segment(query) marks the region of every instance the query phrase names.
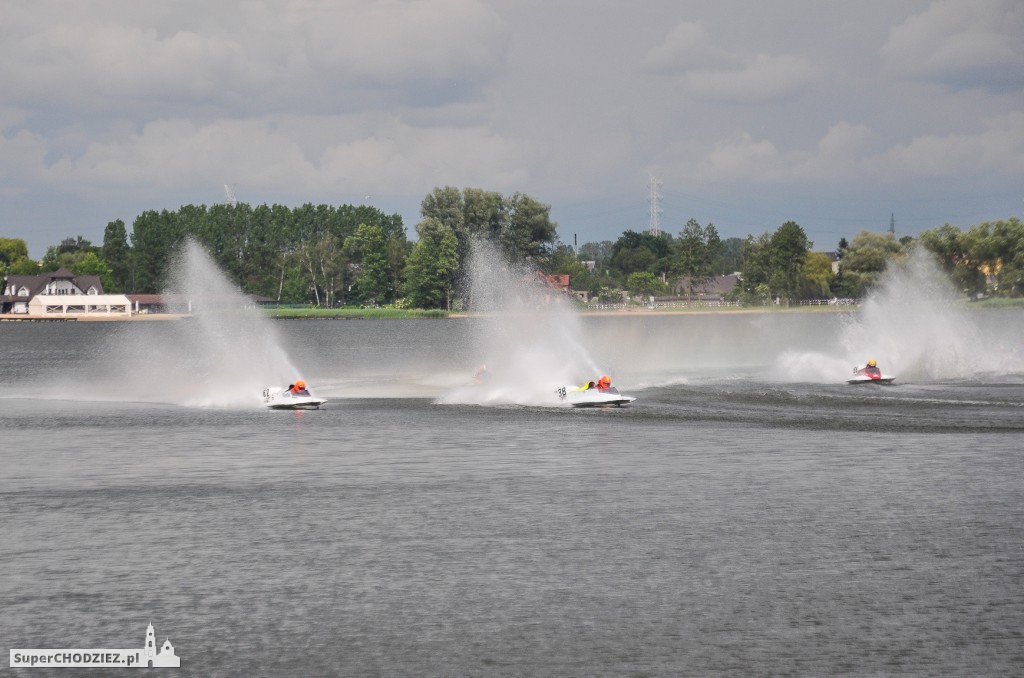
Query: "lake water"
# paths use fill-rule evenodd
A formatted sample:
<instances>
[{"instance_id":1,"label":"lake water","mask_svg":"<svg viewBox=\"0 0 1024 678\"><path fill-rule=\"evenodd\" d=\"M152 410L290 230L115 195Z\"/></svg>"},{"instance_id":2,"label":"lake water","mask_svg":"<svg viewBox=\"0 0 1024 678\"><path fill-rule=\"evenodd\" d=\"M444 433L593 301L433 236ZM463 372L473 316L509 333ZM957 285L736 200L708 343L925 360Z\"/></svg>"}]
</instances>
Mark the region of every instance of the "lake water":
<instances>
[{"instance_id":1,"label":"lake water","mask_svg":"<svg viewBox=\"0 0 1024 678\"><path fill-rule=\"evenodd\" d=\"M253 332L204 327L197 322L0 324L0 636L9 648L140 648L149 621L183 660L175 675L241 676L1004 675L1024 675L1024 311L978 311L876 327L868 308L863 314L787 313L572 318L568 335L517 317L496 329L486 318L406 321L278 321L257 326L271 348L252 347ZM551 365L571 366L576 381L597 377L577 365L593 365L638 401L628 409L576 410L559 405L553 389L569 376ZM256 385L284 385L297 374L329 402L320 412L265 411ZM898 378L891 387L845 385L852 365L872 357ZM487 362L493 380L467 387L480 362Z\"/></svg>"}]
</instances>

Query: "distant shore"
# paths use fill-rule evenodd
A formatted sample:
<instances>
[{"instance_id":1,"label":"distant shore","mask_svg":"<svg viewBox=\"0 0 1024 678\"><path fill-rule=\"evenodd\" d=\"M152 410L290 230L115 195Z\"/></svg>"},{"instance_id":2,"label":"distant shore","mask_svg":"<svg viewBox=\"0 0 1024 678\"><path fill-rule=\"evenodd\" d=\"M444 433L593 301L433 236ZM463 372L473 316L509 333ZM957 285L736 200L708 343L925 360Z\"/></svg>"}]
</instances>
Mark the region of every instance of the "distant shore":
<instances>
[{"instance_id":1,"label":"distant shore","mask_svg":"<svg viewBox=\"0 0 1024 678\"><path fill-rule=\"evenodd\" d=\"M861 311L861 305L845 305L729 307L700 306L690 307L651 307L642 306L607 309L577 309L577 315L599 317L632 317L637 318L673 315L687 315L809 313L855 313ZM271 319L307 320L422 319L426 318L449 319L487 316L492 314L431 309L356 308L323 309L317 308L264 308L264 313ZM128 315L50 315L0 314L0 322L102 322L165 321L189 318L189 314L144 313ZM962 307L969 310L991 309L1024 310L1024 299L993 298L974 302L963 301Z\"/></svg>"}]
</instances>

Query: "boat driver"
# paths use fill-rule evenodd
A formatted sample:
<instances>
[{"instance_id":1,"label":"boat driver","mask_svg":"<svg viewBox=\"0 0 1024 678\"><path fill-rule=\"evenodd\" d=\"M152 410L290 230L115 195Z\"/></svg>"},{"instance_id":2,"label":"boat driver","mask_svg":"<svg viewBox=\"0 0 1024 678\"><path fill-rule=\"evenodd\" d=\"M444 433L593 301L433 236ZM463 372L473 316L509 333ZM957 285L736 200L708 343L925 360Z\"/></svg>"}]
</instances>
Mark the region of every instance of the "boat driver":
<instances>
[{"instance_id":1,"label":"boat driver","mask_svg":"<svg viewBox=\"0 0 1024 678\"><path fill-rule=\"evenodd\" d=\"M299 380L289 387L290 392L294 396L306 396L310 395L303 380Z\"/></svg>"},{"instance_id":2,"label":"boat driver","mask_svg":"<svg viewBox=\"0 0 1024 678\"><path fill-rule=\"evenodd\" d=\"M610 389L611 385L611 381L609 376L605 375L598 380L597 385L598 390L602 391L606 391Z\"/></svg>"}]
</instances>

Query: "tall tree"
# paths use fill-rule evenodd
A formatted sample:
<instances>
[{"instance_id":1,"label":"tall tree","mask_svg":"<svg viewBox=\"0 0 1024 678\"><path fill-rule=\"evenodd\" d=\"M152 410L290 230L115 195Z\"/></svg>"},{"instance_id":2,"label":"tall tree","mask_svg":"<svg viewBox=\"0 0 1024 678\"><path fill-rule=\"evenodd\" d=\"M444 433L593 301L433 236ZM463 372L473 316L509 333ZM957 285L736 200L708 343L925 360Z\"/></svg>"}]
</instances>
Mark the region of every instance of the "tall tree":
<instances>
[{"instance_id":1,"label":"tall tree","mask_svg":"<svg viewBox=\"0 0 1024 678\"><path fill-rule=\"evenodd\" d=\"M187 234L177 213L172 213L166 210L159 212L151 210L138 215L133 223L131 238L134 254L135 276L134 291L141 293L156 293L161 290L170 258L178 251Z\"/></svg>"},{"instance_id":2,"label":"tall tree","mask_svg":"<svg viewBox=\"0 0 1024 678\"><path fill-rule=\"evenodd\" d=\"M388 244L380 226L361 224L353 235L348 237L345 242L345 250L352 262L358 262L359 271L355 281L358 297L365 303L376 303L394 298L394 294L390 287L391 278L388 257Z\"/></svg>"},{"instance_id":3,"label":"tall tree","mask_svg":"<svg viewBox=\"0 0 1024 678\"><path fill-rule=\"evenodd\" d=\"M519 262L532 259L539 264L539 260L549 254L557 238L557 225L550 218L550 205L546 205L527 195L521 193L517 193L505 201L508 218L500 243L505 254L512 262Z\"/></svg>"},{"instance_id":4,"label":"tall tree","mask_svg":"<svg viewBox=\"0 0 1024 678\"><path fill-rule=\"evenodd\" d=\"M721 256L722 244L716 229L713 224L703 227L694 219L690 219L680 233L679 238L674 241L673 250L672 273L681 278L689 297L701 289L715 276Z\"/></svg>"},{"instance_id":5,"label":"tall tree","mask_svg":"<svg viewBox=\"0 0 1024 678\"><path fill-rule=\"evenodd\" d=\"M821 299L829 297L831 293L831 285L833 280L832 261L827 254L820 252L808 252L800 273L798 290L799 298L804 299Z\"/></svg>"},{"instance_id":6,"label":"tall tree","mask_svg":"<svg viewBox=\"0 0 1024 678\"><path fill-rule=\"evenodd\" d=\"M458 270L458 242L453 229L435 218L426 218L416 226L419 239L408 258L406 269L406 294L411 304L416 307L425 308L443 308L450 309Z\"/></svg>"},{"instance_id":7,"label":"tall tree","mask_svg":"<svg viewBox=\"0 0 1024 678\"><path fill-rule=\"evenodd\" d=\"M772 253L771 244L772 234L766 232L756 237L751 235L743 241L743 262L737 296L746 303L767 303L772 293L769 283L772 272Z\"/></svg>"},{"instance_id":8,"label":"tall tree","mask_svg":"<svg viewBox=\"0 0 1024 678\"><path fill-rule=\"evenodd\" d=\"M112 282L112 292L134 292L133 279L132 253L128 243L127 230L123 221L119 219L109 222L105 228L102 250L102 255L110 269L110 275Z\"/></svg>"},{"instance_id":9,"label":"tall tree","mask_svg":"<svg viewBox=\"0 0 1024 678\"><path fill-rule=\"evenodd\" d=\"M794 222L790 221L783 224L772 236L770 242L770 253L771 273L769 283L774 294L788 300L796 299L799 295L800 275L809 247L809 243L803 228Z\"/></svg>"}]
</instances>

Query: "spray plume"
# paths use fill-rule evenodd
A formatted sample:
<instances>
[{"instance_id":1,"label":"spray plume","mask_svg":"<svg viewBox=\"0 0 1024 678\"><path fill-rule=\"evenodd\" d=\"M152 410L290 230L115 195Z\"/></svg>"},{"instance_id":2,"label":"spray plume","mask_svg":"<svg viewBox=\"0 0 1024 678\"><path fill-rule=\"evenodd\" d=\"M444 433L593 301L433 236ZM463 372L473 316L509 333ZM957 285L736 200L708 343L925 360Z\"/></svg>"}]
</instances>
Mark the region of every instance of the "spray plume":
<instances>
[{"instance_id":1,"label":"spray plume","mask_svg":"<svg viewBox=\"0 0 1024 678\"><path fill-rule=\"evenodd\" d=\"M910 379L959 379L984 375L1020 373L1024 368L1020 354L1005 351L1005 343L996 336L982 331L972 310L968 309L946 275L941 272L931 256L919 247L904 261L891 265L876 288L866 299L860 312L849 316L842 328L836 351L829 353L786 353L781 356L776 376L791 381L838 381L845 378L853 365L862 365L870 358L876 359L884 372L896 375L901 382Z\"/></svg>"},{"instance_id":2,"label":"spray plume","mask_svg":"<svg viewBox=\"0 0 1024 678\"><path fill-rule=\"evenodd\" d=\"M479 240L473 243L470 258L470 310L477 314L473 340L484 367L476 385L458 388L442 397L438 402L453 403L549 405L558 403L554 390L559 386L598 378L600 372L584 345L579 319L568 298L545 281L542 275L525 266L511 264L487 241Z\"/></svg>"}]
</instances>

